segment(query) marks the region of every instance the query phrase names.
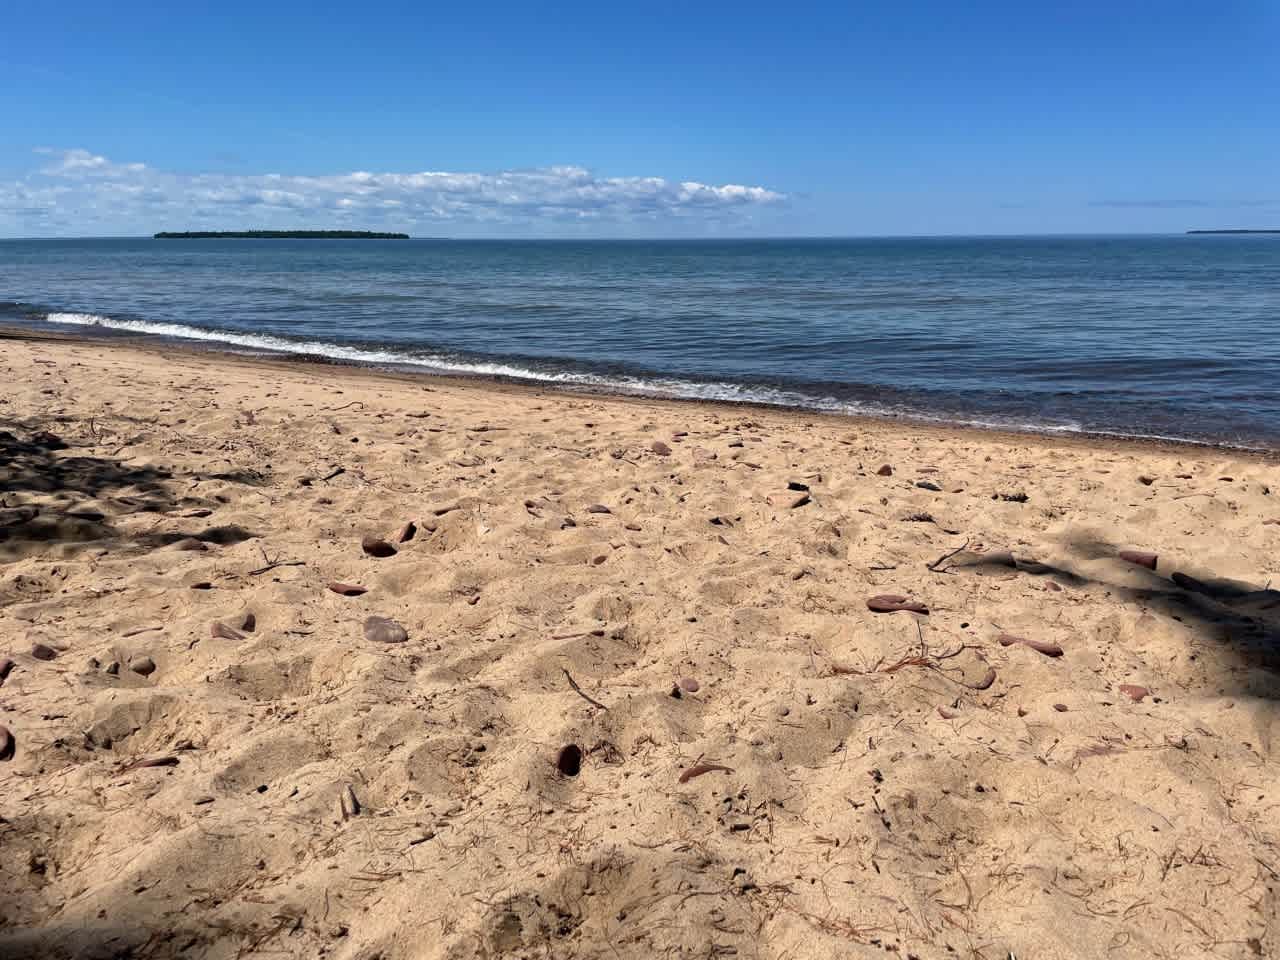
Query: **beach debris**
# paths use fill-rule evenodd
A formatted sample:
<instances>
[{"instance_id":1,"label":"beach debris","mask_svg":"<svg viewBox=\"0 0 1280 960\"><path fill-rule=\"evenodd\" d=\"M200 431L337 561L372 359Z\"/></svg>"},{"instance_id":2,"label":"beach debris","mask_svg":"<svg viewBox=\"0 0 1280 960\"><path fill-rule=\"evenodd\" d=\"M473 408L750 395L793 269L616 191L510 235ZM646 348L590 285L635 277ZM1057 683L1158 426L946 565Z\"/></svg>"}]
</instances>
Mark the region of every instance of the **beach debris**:
<instances>
[{"instance_id":1,"label":"beach debris","mask_svg":"<svg viewBox=\"0 0 1280 960\"><path fill-rule=\"evenodd\" d=\"M205 518L213 514L213 510L206 508L196 508L187 511L179 515L183 518Z\"/></svg>"},{"instance_id":2,"label":"beach debris","mask_svg":"<svg viewBox=\"0 0 1280 960\"><path fill-rule=\"evenodd\" d=\"M592 514L611 514L611 509L603 504L594 504L586 507L586 512Z\"/></svg>"},{"instance_id":3,"label":"beach debris","mask_svg":"<svg viewBox=\"0 0 1280 960\"><path fill-rule=\"evenodd\" d=\"M46 644L40 642L36 642L32 644L30 653L33 658L43 661L52 661L57 657L58 653L54 648Z\"/></svg>"},{"instance_id":4,"label":"beach debris","mask_svg":"<svg viewBox=\"0 0 1280 960\"><path fill-rule=\"evenodd\" d=\"M16 750L16 742L14 737L7 727L0 725L0 761L7 761L12 759Z\"/></svg>"},{"instance_id":5,"label":"beach debris","mask_svg":"<svg viewBox=\"0 0 1280 960\"><path fill-rule=\"evenodd\" d=\"M570 686L576 693L590 704L603 710L608 710L607 706L591 697L584 692L567 669L562 667L562 671L565 675Z\"/></svg>"},{"instance_id":6,"label":"beach debris","mask_svg":"<svg viewBox=\"0 0 1280 960\"><path fill-rule=\"evenodd\" d=\"M893 469L891 465L885 464L880 467L877 471L877 476L888 477L893 475Z\"/></svg>"},{"instance_id":7,"label":"beach debris","mask_svg":"<svg viewBox=\"0 0 1280 960\"><path fill-rule=\"evenodd\" d=\"M1158 555L1154 553L1134 550L1122 550L1118 552L1119 558L1127 562L1153 571L1157 569Z\"/></svg>"},{"instance_id":8,"label":"beach debris","mask_svg":"<svg viewBox=\"0 0 1280 960\"><path fill-rule=\"evenodd\" d=\"M244 635L224 623L220 621L213 621L210 626L210 636L214 639L222 639L234 641L241 641L245 639Z\"/></svg>"},{"instance_id":9,"label":"beach debris","mask_svg":"<svg viewBox=\"0 0 1280 960\"><path fill-rule=\"evenodd\" d=\"M400 624L391 619L378 616L370 616L364 621L363 630L365 638L372 642L385 643L401 643L407 641L407 632Z\"/></svg>"},{"instance_id":10,"label":"beach debris","mask_svg":"<svg viewBox=\"0 0 1280 960\"><path fill-rule=\"evenodd\" d=\"M204 795L196 798L193 802L193 805L197 806L206 805L215 802L215 797Z\"/></svg>"},{"instance_id":11,"label":"beach debris","mask_svg":"<svg viewBox=\"0 0 1280 960\"><path fill-rule=\"evenodd\" d=\"M724 765L713 763L697 763L682 772L678 779L678 783L685 784L692 780L705 774L717 771L721 771L727 774L734 772L732 768Z\"/></svg>"},{"instance_id":12,"label":"beach debris","mask_svg":"<svg viewBox=\"0 0 1280 960\"><path fill-rule=\"evenodd\" d=\"M335 478L345 473L345 468L341 467L336 467L327 475L319 478L306 476L299 478L298 483L303 486L310 486L316 482L325 482Z\"/></svg>"},{"instance_id":13,"label":"beach debris","mask_svg":"<svg viewBox=\"0 0 1280 960\"><path fill-rule=\"evenodd\" d=\"M16 664L11 658L0 658L0 686L2 686Z\"/></svg>"},{"instance_id":14,"label":"beach debris","mask_svg":"<svg viewBox=\"0 0 1280 960\"><path fill-rule=\"evenodd\" d=\"M332 581L327 584L327 588L331 591L340 595L348 597L358 596L367 592L367 588L360 585L336 581Z\"/></svg>"},{"instance_id":15,"label":"beach debris","mask_svg":"<svg viewBox=\"0 0 1280 960\"><path fill-rule=\"evenodd\" d=\"M359 801L351 785L349 784L343 786L339 801L341 817L345 820L359 815L361 808Z\"/></svg>"},{"instance_id":16,"label":"beach debris","mask_svg":"<svg viewBox=\"0 0 1280 960\"><path fill-rule=\"evenodd\" d=\"M1140 702L1151 693L1149 690L1142 686L1130 684L1121 684L1118 688L1119 692L1127 696L1135 702Z\"/></svg>"},{"instance_id":17,"label":"beach debris","mask_svg":"<svg viewBox=\"0 0 1280 960\"><path fill-rule=\"evenodd\" d=\"M1020 503L1027 503L1030 497L1024 492L1017 492L1015 493L999 493L993 494L991 499L996 500L1001 500L1005 502Z\"/></svg>"},{"instance_id":18,"label":"beach debris","mask_svg":"<svg viewBox=\"0 0 1280 960\"><path fill-rule=\"evenodd\" d=\"M802 482L793 480L788 482L787 489L792 491L803 492L810 492L810 486Z\"/></svg>"},{"instance_id":19,"label":"beach debris","mask_svg":"<svg viewBox=\"0 0 1280 960\"><path fill-rule=\"evenodd\" d=\"M965 550L969 547L970 541L966 540L964 544L945 553L937 559L926 565L928 570L932 572L939 572L944 573L947 571L942 567L948 560ZM1016 566L1011 553L1008 557L1008 565L1012 566Z\"/></svg>"},{"instance_id":20,"label":"beach debris","mask_svg":"<svg viewBox=\"0 0 1280 960\"><path fill-rule=\"evenodd\" d=\"M942 488L931 481L925 480L916 482L915 486L918 488L933 492L941 492Z\"/></svg>"},{"instance_id":21,"label":"beach debris","mask_svg":"<svg viewBox=\"0 0 1280 960\"><path fill-rule=\"evenodd\" d=\"M394 556L397 552L396 548L387 541L372 535L367 535L362 538L361 547L364 553L372 557L383 558Z\"/></svg>"},{"instance_id":22,"label":"beach debris","mask_svg":"<svg viewBox=\"0 0 1280 960\"><path fill-rule=\"evenodd\" d=\"M213 588L213 584L209 581L198 581L191 584L189 589L198 590L209 590Z\"/></svg>"},{"instance_id":23,"label":"beach debris","mask_svg":"<svg viewBox=\"0 0 1280 960\"><path fill-rule=\"evenodd\" d=\"M407 521L397 532L394 539L399 543L405 543L413 540L417 533L417 524L413 521Z\"/></svg>"},{"instance_id":24,"label":"beach debris","mask_svg":"<svg viewBox=\"0 0 1280 960\"><path fill-rule=\"evenodd\" d=\"M154 661L151 657L143 655L131 658L128 663L128 666L131 671L145 677L153 673L156 669L156 665Z\"/></svg>"},{"instance_id":25,"label":"beach debris","mask_svg":"<svg viewBox=\"0 0 1280 960\"><path fill-rule=\"evenodd\" d=\"M567 778L577 777L580 772L583 754L581 749L577 744L571 743L562 747L556 756L556 768L560 775Z\"/></svg>"},{"instance_id":26,"label":"beach debris","mask_svg":"<svg viewBox=\"0 0 1280 960\"><path fill-rule=\"evenodd\" d=\"M122 773L138 769L146 768L169 767L178 765L180 761L177 756L167 755L158 757L141 759L122 765L117 772Z\"/></svg>"},{"instance_id":27,"label":"beach debris","mask_svg":"<svg viewBox=\"0 0 1280 960\"><path fill-rule=\"evenodd\" d=\"M806 493L793 501L789 506L790 509L794 509L802 507L812 502L811 497Z\"/></svg>"},{"instance_id":28,"label":"beach debris","mask_svg":"<svg viewBox=\"0 0 1280 960\"><path fill-rule=\"evenodd\" d=\"M924 614L929 614L928 607L923 603L911 600L904 596L893 594L887 594L873 596L867 600L867 606L869 610L879 613L886 613L902 611Z\"/></svg>"},{"instance_id":29,"label":"beach debris","mask_svg":"<svg viewBox=\"0 0 1280 960\"><path fill-rule=\"evenodd\" d=\"M177 541L172 544L172 549L176 551L203 552L208 550L208 545L202 541L193 537L187 537Z\"/></svg>"},{"instance_id":30,"label":"beach debris","mask_svg":"<svg viewBox=\"0 0 1280 960\"><path fill-rule=\"evenodd\" d=\"M1024 645L1046 656L1053 657L1062 657L1064 650L1057 644L1042 640L1025 638L1008 634L1002 634L997 639L1001 646Z\"/></svg>"},{"instance_id":31,"label":"beach debris","mask_svg":"<svg viewBox=\"0 0 1280 960\"><path fill-rule=\"evenodd\" d=\"M659 456L669 456L672 452L672 448L664 442L657 440L652 443L650 448L653 453Z\"/></svg>"}]
</instances>

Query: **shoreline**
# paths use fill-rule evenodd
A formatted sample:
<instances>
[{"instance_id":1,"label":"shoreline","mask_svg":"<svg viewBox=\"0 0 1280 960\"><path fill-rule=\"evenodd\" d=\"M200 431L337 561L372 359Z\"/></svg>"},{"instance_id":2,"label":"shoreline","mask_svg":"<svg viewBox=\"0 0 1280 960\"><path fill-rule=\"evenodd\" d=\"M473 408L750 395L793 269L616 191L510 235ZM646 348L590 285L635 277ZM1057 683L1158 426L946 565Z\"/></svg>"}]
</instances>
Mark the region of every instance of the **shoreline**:
<instances>
[{"instance_id":1,"label":"shoreline","mask_svg":"<svg viewBox=\"0 0 1280 960\"><path fill-rule=\"evenodd\" d=\"M550 394L571 397L594 397L622 401L722 408L728 411L757 410L809 419L817 418L867 427L896 425L912 429L967 434L1013 442L1030 438L1066 446L1104 444L1118 450L1191 451L1255 458L1262 462L1280 462L1280 449L1202 440L1076 429L990 424L906 414L898 415L829 411L761 401L648 394L600 384L575 384L477 372L443 372L298 352L272 351L266 348L237 350L222 340L198 341L118 330L98 335L0 322L0 339L46 339L53 342L96 344L154 352L171 352L251 364L339 369L373 377L386 377L401 382L429 382L507 391L527 395Z\"/></svg>"}]
</instances>

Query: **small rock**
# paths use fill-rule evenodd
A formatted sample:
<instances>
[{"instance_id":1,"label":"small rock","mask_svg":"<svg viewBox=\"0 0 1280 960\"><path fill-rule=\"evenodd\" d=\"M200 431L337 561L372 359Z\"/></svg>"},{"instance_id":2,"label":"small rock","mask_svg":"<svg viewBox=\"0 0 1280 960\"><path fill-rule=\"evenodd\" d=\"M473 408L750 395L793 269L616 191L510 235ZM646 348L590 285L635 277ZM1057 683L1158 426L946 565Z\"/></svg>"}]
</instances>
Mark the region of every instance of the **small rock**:
<instances>
[{"instance_id":1,"label":"small rock","mask_svg":"<svg viewBox=\"0 0 1280 960\"><path fill-rule=\"evenodd\" d=\"M224 639L234 641L241 641L245 639L243 635L234 629L219 621L214 621L210 627L210 634L213 639Z\"/></svg>"},{"instance_id":2,"label":"small rock","mask_svg":"<svg viewBox=\"0 0 1280 960\"><path fill-rule=\"evenodd\" d=\"M417 527L416 523L412 521L408 521L400 528L395 537L396 542L401 543L405 543L413 540L417 532Z\"/></svg>"},{"instance_id":3,"label":"small rock","mask_svg":"<svg viewBox=\"0 0 1280 960\"><path fill-rule=\"evenodd\" d=\"M1155 477L1145 476L1138 476L1138 482L1144 485L1148 486L1152 485L1155 481Z\"/></svg>"},{"instance_id":4,"label":"small rock","mask_svg":"<svg viewBox=\"0 0 1280 960\"><path fill-rule=\"evenodd\" d=\"M205 805L215 802L215 797L205 795L197 798L193 801L193 805Z\"/></svg>"},{"instance_id":5,"label":"small rock","mask_svg":"<svg viewBox=\"0 0 1280 960\"><path fill-rule=\"evenodd\" d=\"M1069 707L1068 709L1067 705L1060 703L1053 704L1053 709L1058 712L1068 712Z\"/></svg>"},{"instance_id":6,"label":"small rock","mask_svg":"<svg viewBox=\"0 0 1280 960\"><path fill-rule=\"evenodd\" d=\"M790 509L796 509L804 506L812 502L811 498L808 494L804 494L793 501L790 505Z\"/></svg>"},{"instance_id":7,"label":"small rock","mask_svg":"<svg viewBox=\"0 0 1280 960\"><path fill-rule=\"evenodd\" d=\"M899 595L878 595L867 599L867 606L870 611L881 613L906 611L923 614L928 614L928 607L920 602L910 600L906 597Z\"/></svg>"},{"instance_id":8,"label":"small rock","mask_svg":"<svg viewBox=\"0 0 1280 960\"><path fill-rule=\"evenodd\" d=\"M395 621L388 618L377 616L370 616L364 621L363 632L366 639L372 642L385 643L401 643L407 641L407 633L403 627Z\"/></svg>"},{"instance_id":9,"label":"small rock","mask_svg":"<svg viewBox=\"0 0 1280 960\"><path fill-rule=\"evenodd\" d=\"M55 649L43 643L35 642L31 648L31 656L36 659L43 661L52 661L57 657L58 653Z\"/></svg>"},{"instance_id":10,"label":"small rock","mask_svg":"<svg viewBox=\"0 0 1280 960\"><path fill-rule=\"evenodd\" d=\"M343 819L347 819L358 815L361 810L361 806L352 788L349 784L344 787L340 797L340 810Z\"/></svg>"},{"instance_id":11,"label":"small rock","mask_svg":"<svg viewBox=\"0 0 1280 960\"><path fill-rule=\"evenodd\" d=\"M877 475L884 477L893 476L893 469L891 465L885 464L878 469Z\"/></svg>"},{"instance_id":12,"label":"small rock","mask_svg":"<svg viewBox=\"0 0 1280 960\"><path fill-rule=\"evenodd\" d=\"M586 508L586 512L593 514L611 514L611 510L607 506L600 504L594 504Z\"/></svg>"},{"instance_id":13,"label":"small rock","mask_svg":"<svg viewBox=\"0 0 1280 960\"><path fill-rule=\"evenodd\" d=\"M924 481L919 481L914 485L918 488L934 492L941 492L941 487L931 481L923 480Z\"/></svg>"},{"instance_id":14,"label":"small rock","mask_svg":"<svg viewBox=\"0 0 1280 960\"><path fill-rule=\"evenodd\" d=\"M372 557L383 558L394 556L397 552L396 548L387 541L371 535L366 535L361 542L361 546L364 553Z\"/></svg>"},{"instance_id":15,"label":"small rock","mask_svg":"<svg viewBox=\"0 0 1280 960\"><path fill-rule=\"evenodd\" d=\"M1154 571L1157 569L1158 559L1158 554L1143 551L1127 550L1121 550L1118 554L1119 558L1128 562Z\"/></svg>"},{"instance_id":16,"label":"small rock","mask_svg":"<svg viewBox=\"0 0 1280 960\"><path fill-rule=\"evenodd\" d=\"M1118 688L1121 693L1127 696L1135 702L1140 702L1151 693L1146 687L1129 684L1121 684Z\"/></svg>"},{"instance_id":17,"label":"small rock","mask_svg":"<svg viewBox=\"0 0 1280 960\"><path fill-rule=\"evenodd\" d=\"M256 627L256 615L251 611L247 611L231 622L234 629L250 633L255 631Z\"/></svg>"},{"instance_id":18,"label":"small rock","mask_svg":"<svg viewBox=\"0 0 1280 960\"><path fill-rule=\"evenodd\" d=\"M343 596L349 597L362 595L367 592L367 588L360 585L334 581L327 585L329 590Z\"/></svg>"},{"instance_id":19,"label":"small rock","mask_svg":"<svg viewBox=\"0 0 1280 960\"><path fill-rule=\"evenodd\" d=\"M172 544L172 549L176 551L203 552L208 550L207 544L200 540L192 537L188 537L178 540Z\"/></svg>"},{"instance_id":20,"label":"small rock","mask_svg":"<svg viewBox=\"0 0 1280 960\"><path fill-rule=\"evenodd\" d=\"M2 686L14 667L16 662L9 658L0 658L0 686Z\"/></svg>"},{"instance_id":21,"label":"small rock","mask_svg":"<svg viewBox=\"0 0 1280 960\"><path fill-rule=\"evenodd\" d=\"M7 761L12 759L16 750L16 743L15 739L7 727L0 725L0 761Z\"/></svg>"},{"instance_id":22,"label":"small rock","mask_svg":"<svg viewBox=\"0 0 1280 960\"><path fill-rule=\"evenodd\" d=\"M118 661L112 661L103 669L106 674L115 676L119 674L120 664Z\"/></svg>"},{"instance_id":23,"label":"small rock","mask_svg":"<svg viewBox=\"0 0 1280 960\"><path fill-rule=\"evenodd\" d=\"M650 448L653 453L659 456L669 456L672 452L672 448L662 441L654 441Z\"/></svg>"},{"instance_id":24,"label":"small rock","mask_svg":"<svg viewBox=\"0 0 1280 960\"><path fill-rule=\"evenodd\" d=\"M571 743L562 747L557 755L556 766L559 773L565 777L575 777L580 773L583 755L580 746Z\"/></svg>"},{"instance_id":25,"label":"small rock","mask_svg":"<svg viewBox=\"0 0 1280 960\"><path fill-rule=\"evenodd\" d=\"M681 678L679 681L679 686L685 691L691 693L697 692L700 688L700 684L696 679L690 678Z\"/></svg>"},{"instance_id":26,"label":"small rock","mask_svg":"<svg viewBox=\"0 0 1280 960\"><path fill-rule=\"evenodd\" d=\"M809 492L810 488L807 484L797 481L789 481L787 488L788 490L800 492Z\"/></svg>"},{"instance_id":27,"label":"small rock","mask_svg":"<svg viewBox=\"0 0 1280 960\"><path fill-rule=\"evenodd\" d=\"M131 671L145 677L153 673L157 669L153 659L148 656L139 656L130 659L128 665Z\"/></svg>"},{"instance_id":28,"label":"small rock","mask_svg":"<svg viewBox=\"0 0 1280 960\"><path fill-rule=\"evenodd\" d=\"M1064 651L1059 645L1052 642L1025 638L1007 634L1002 634L997 639L1001 646L1024 645L1046 656L1053 657L1061 657Z\"/></svg>"}]
</instances>

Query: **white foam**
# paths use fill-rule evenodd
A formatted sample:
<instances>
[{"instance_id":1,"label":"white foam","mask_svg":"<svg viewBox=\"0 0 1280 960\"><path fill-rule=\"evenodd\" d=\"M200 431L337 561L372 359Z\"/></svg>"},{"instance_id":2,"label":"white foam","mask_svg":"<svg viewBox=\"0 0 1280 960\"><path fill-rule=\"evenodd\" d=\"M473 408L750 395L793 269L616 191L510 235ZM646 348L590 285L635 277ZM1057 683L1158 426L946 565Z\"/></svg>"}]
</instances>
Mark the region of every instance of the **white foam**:
<instances>
[{"instance_id":1,"label":"white foam","mask_svg":"<svg viewBox=\"0 0 1280 960\"><path fill-rule=\"evenodd\" d=\"M1084 433L1121 438L1199 444L1206 441L1169 435L1126 433L1086 427L1078 423L1046 423L1029 421L972 419L954 415L931 415L920 411L819 396L761 385L749 386L728 382L703 382L672 378L643 378L629 375L607 376L567 371L536 370L499 362L465 361L433 354L419 355L399 351L370 349L320 341L295 341L270 335L208 330L183 324L112 318L91 313L53 312L46 315L47 322L101 328L134 333L232 345L251 350L325 357L347 362L420 368L439 373L500 377L654 397L762 404L838 414L886 417L987 429L1040 433ZM1224 442L1221 446L1246 450L1262 450L1267 448Z\"/></svg>"}]
</instances>

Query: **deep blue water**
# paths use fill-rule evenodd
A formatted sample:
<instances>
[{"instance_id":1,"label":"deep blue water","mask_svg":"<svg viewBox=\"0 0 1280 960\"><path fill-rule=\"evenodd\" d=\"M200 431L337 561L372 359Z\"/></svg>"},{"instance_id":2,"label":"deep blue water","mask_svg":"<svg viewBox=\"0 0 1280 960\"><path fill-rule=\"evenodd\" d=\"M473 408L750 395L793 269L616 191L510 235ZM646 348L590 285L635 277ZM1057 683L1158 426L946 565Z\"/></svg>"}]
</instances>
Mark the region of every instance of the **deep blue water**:
<instances>
[{"instance_id":1,"label":"deep blue water","mask_svg":"<svg viewBox=\"0 0 1280 960\"><path fill-rule=\"evenodd\" d=\"M818 409L1031 427L1171 437L1280 448L1280 237L1172 236L721 241L472 241L0 240L0 322L32 323L108 336L114 330L193 338L239 350L286 350L389 365L556 381L570 385L787 404Z\"/></svg>"}]
</instances>

